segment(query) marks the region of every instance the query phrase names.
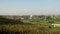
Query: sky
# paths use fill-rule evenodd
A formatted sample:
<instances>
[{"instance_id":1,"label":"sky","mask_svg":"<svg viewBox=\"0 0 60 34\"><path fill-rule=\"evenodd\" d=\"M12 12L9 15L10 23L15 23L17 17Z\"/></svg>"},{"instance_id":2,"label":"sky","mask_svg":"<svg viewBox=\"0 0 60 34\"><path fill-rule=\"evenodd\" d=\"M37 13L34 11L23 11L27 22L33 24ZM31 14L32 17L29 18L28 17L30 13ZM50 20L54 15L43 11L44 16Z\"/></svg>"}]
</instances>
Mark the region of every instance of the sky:
<instances>
[{"instance_id":1,"label":"sky","mask_svg":"<svg viewBox=\"0 0 60 34\"><path fill-rule=\"evenodd\" d=\"M0 0L0 15L60 15L60 0Z\"/></svg>"}]
</instances>

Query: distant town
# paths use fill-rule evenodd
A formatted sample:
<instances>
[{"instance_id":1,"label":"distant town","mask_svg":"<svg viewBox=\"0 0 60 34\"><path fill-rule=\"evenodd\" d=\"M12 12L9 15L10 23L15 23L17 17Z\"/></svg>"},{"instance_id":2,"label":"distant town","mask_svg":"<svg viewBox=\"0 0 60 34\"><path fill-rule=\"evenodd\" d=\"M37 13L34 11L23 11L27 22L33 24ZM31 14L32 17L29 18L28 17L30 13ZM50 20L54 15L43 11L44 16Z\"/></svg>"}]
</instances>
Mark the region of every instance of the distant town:
<instances>
[{"instance_id":1,"label":"distant town","mask_svg":"<svg viewBox=\"0 0 60 34\"><path fill-rule=\"evenodd\" d=\"M59 18L60 20L60 15L26 15L22 16L10 15L0 15L0 17L9 18L9 19L13 19L22 18L20 19L31 18L37 17L40 18L45 18L49 17L54 18Z\"/></svg>"}]
</instances>

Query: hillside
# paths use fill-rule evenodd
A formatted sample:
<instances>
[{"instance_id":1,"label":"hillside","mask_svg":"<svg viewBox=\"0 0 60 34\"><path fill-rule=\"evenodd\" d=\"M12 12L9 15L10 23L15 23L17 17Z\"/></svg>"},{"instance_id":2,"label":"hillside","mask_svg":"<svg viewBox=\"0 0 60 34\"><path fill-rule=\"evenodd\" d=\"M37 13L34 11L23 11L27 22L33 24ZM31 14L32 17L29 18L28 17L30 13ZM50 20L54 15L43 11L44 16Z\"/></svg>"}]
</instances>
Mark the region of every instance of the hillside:
<instances>
[{"instance_id":1,"label":"hillside","mask_svg":"<svg viewBox=\"0 0 60 34\"><path fill-rule=\"evenodd\" d=\"M17 20L5 18L0 17L0 24L23 24L23 22L19 20Z\"/></svg>"}]
</instances>

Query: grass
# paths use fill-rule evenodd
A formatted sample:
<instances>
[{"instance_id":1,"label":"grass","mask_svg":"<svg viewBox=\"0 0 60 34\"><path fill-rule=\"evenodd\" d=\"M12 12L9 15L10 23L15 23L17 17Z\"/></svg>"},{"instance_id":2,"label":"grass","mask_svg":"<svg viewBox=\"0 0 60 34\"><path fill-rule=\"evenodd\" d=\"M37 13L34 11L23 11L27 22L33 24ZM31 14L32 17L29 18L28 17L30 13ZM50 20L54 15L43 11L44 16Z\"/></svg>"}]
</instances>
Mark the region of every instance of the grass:
<instances>
[{"instance_id":1,"label":"grass","mask_svg":"<svg viewBox=\"0 0 60 34\"><path fill-rule=\"evenodd\" d=\"M49 22L53 22L51 23L55 22L53 23L59 22L60 22L60 21L57 20L59 19L47 18L46 20L42 18L41 19L37 18L32 18L34 19L30 19L18 20L20 19L14 20L14 22L18 21L16 22L20 22L21 20L22 24L20 23L16 24L18 23L14 24L10 24L12 23L8 22L8 24L0 24L0 31L4 31L16 33L25 34L58 34L56 33L60 34L60 27L58 27L54 28ZM9 21L10 21L11 20L6 20L6 22ZM12 19L11 21L13 22ZM3 23L4 23L4 22L3 21Z\"/></svg>"},{"instance_id":2,"label":"grass","mask_svg":"<svg viewBox=\"0 0 60 34\"><path fill-rule=\"evenodd\" d=\"M30 25L24 25L17 24L13 25L0 25L0 30L6 31L15 32L27 33L34 33L35 34L40 32L41 31L48 31L49 29L41 26L39 25L34 25L36 24Z\"/></svg>"},{"instance_id":3,"label":"grass","mask_svg":"<svg viewBox=\"0 0 60 34\"><path fill-rule=\"evenodd\" d=\"M16 32L18 33L25 34L55 34L59 33L60 34L60 31L52 29L47 28L39 25L34 24L32 25L26 25L17 24L13 25L0 25L0 30L1 30L13 33L13 32L17 33Z\"/></svg>"}]
</instances>

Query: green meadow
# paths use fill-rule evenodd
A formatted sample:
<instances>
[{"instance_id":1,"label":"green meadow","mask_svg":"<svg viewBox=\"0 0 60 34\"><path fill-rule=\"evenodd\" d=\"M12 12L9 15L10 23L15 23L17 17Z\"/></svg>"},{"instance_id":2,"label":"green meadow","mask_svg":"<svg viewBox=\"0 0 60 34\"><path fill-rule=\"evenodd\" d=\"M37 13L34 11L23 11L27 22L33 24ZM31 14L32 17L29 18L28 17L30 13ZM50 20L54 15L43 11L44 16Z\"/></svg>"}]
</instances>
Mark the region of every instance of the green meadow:
<instances>
[{"instance_id":1,"label":"green meadow","mask_svg":"<svg viewBox=\"0 0 60 34\"><path fill-rule=\"evenodd\" d=\"M58 24L56 23L60 24L60 19L48 17L47 18L43 18L35 17L31 19L27 18L23 19L18 18L20 19L12 19L4 18L0 17L0 33L13 34L60 34L60 27L53 27L55 26L51 24L55 23Z\"/></svg>"}]
</instances>

